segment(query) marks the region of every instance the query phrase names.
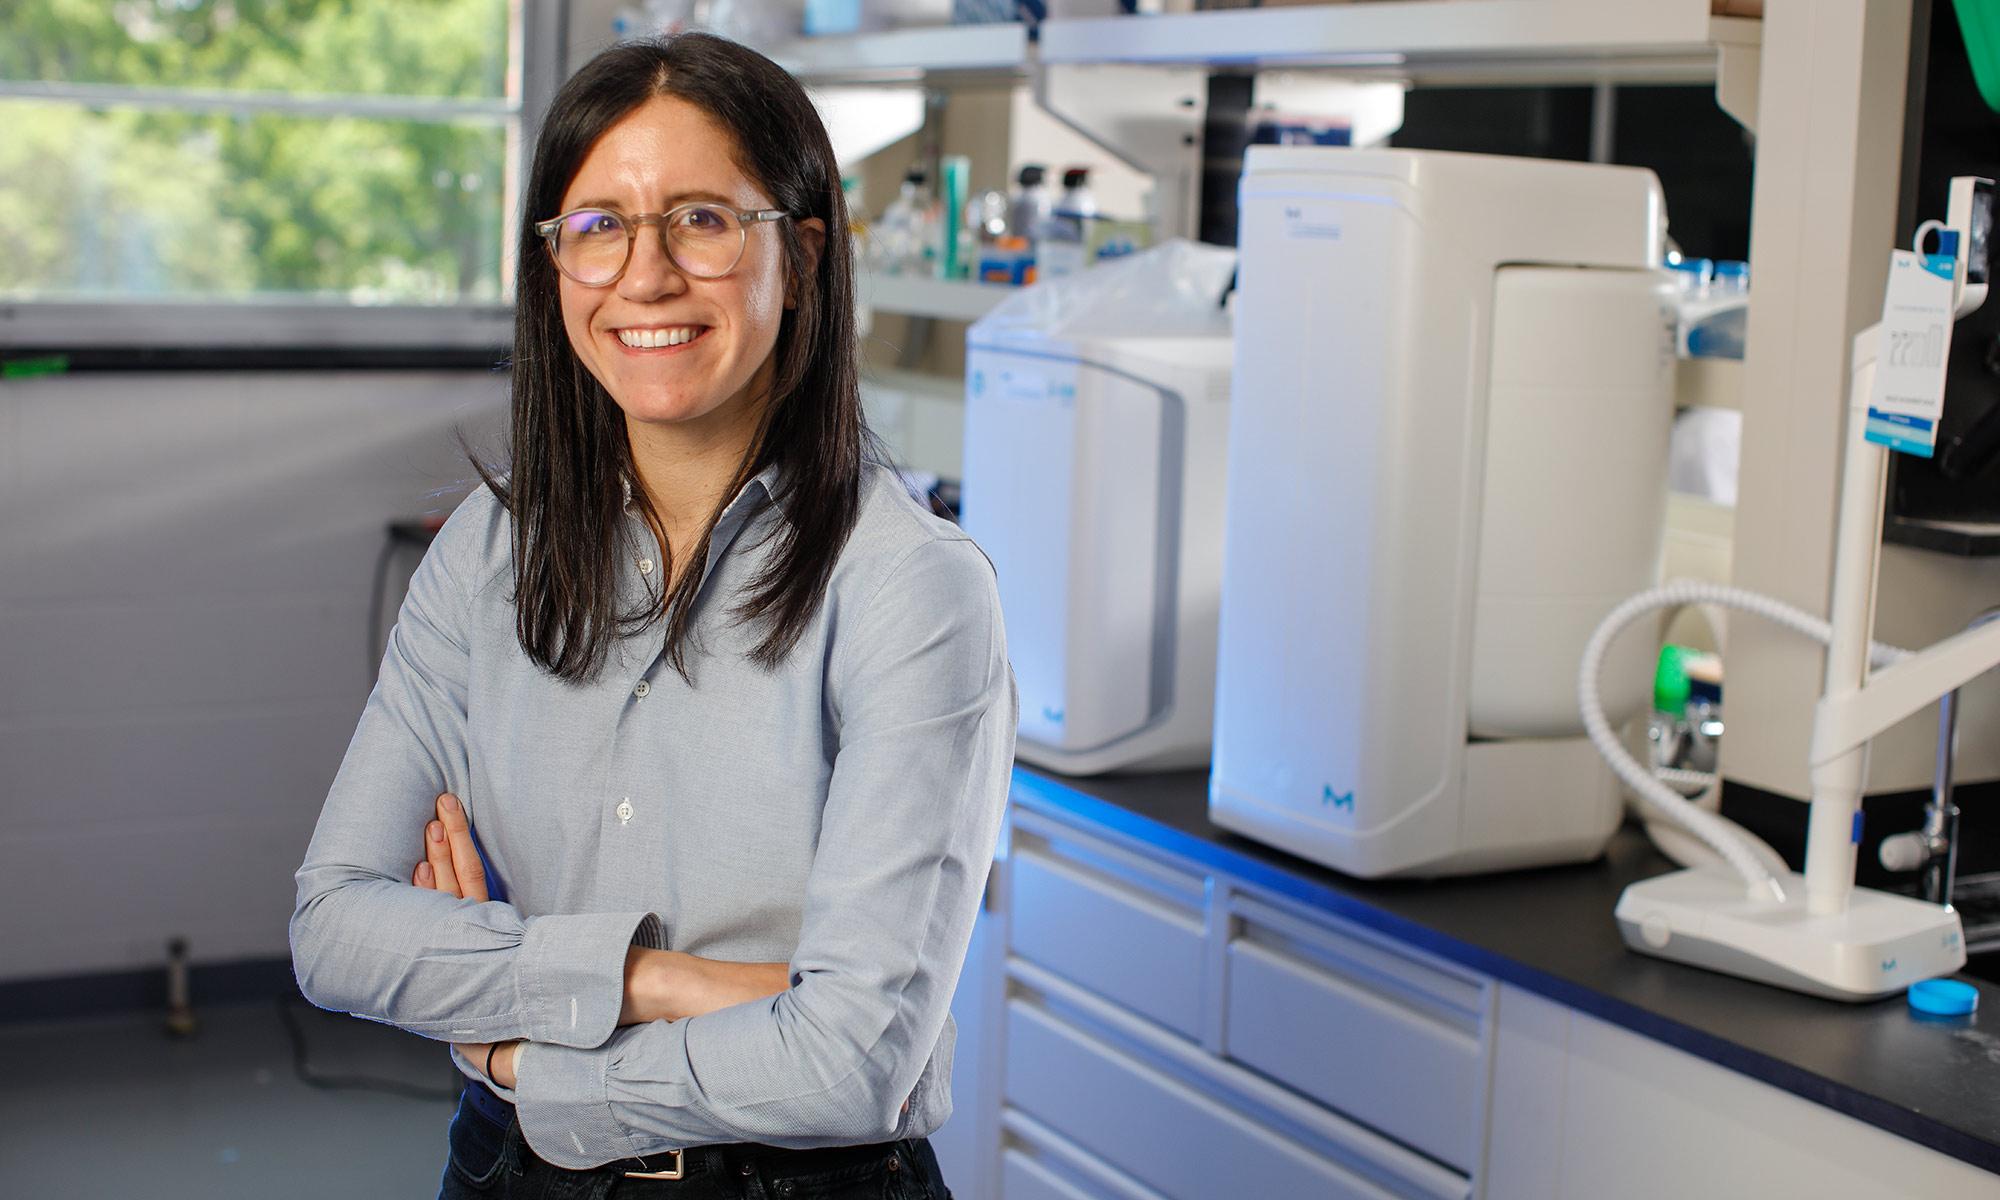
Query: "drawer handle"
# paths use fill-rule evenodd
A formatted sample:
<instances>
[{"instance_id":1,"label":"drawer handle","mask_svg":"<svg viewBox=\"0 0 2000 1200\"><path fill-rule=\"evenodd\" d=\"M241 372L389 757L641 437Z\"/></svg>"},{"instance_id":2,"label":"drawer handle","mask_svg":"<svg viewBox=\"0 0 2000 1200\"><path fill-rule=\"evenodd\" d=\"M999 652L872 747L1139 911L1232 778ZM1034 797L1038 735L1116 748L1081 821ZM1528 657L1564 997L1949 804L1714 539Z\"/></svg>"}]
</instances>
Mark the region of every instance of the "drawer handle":
<instances>
[{"instance_id":1,"label":"drawer handle","mask_svg":"<svg viewBox=\"0 0 2000 1200\"><path fill-rule=\"evenodd\" d=\"M1107 899L1136 909L1158 920L1169 923L1198 936L1204 932L1205 924L1198 911L1159 895L1139 884L1112 875L1071 859L1016 846L1015 855L1018 870L1020 864L1025 863L1073 885L1104 895Z\"/></svg>"}]
</instances>

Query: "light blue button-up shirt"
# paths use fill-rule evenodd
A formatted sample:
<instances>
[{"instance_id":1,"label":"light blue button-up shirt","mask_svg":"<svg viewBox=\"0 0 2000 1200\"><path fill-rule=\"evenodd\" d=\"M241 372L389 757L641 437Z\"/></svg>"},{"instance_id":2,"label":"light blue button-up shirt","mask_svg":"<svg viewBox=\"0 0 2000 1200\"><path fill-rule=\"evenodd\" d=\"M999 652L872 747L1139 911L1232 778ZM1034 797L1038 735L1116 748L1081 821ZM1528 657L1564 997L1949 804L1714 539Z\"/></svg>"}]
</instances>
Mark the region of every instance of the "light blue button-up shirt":
<instances>
[{"instance_id":1,"label":"light blue button-up shirt","mask_svg":"<svg viewBox=\"0 0 2000 1200\"><path fill-rule=\"evenodd\" d=\"M525 1040L512 1093L526 1140L543 1159L572 1169L683 1146L747 1141L802 1148L928 1136L948 1117L952 1035L947 1011L980 901L1006 798L1018 710L991 566L963 532L918 506L889 470L865 470L860 515L819 610L785 663L768 671L746 658L762 632L729 616L784 522L772 470L749 482L717 524L692 625L689 684L663 659L661 624L621 640L593 683L565 684L529 661L515 635L510 517L483 487L458 507L414 575L380 672L301 867L290 937L300 986L311 1001L445 1041ZM626 952L633 942L729 961L789 961L793 986L777 996L681 1021L618 1027ZM408 883L437 793L461 797L490 870L493 901L470 902ZM641 572L638 557L625 563L620 585L627 605L660 586L665 571ZM637 545L655 545L635 517Z\"/></svg>"}]
</instances>

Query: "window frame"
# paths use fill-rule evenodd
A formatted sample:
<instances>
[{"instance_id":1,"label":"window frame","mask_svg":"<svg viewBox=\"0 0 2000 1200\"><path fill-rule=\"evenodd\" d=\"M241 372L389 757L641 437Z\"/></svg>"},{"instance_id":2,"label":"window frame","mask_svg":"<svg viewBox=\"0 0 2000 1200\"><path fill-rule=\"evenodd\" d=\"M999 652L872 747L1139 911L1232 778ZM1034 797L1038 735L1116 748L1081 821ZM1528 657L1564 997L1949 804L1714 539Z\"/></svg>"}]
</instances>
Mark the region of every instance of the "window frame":
<instances>
[{"instance_id":1,"label":"window frame","mask_svg":"<svg viewBox=\"0 0 2000 1200\"><path fill-rule=\"evenodd\" d=\"M305 366L346 367L418 362L433 356L442 364L506 356L512 346L514 318L513 304L355 305L279 295L252 295L239 302L0 300L0 357L65 356L73 368L115 368L127 354L154 365L219 366L278 358ZM511 275L523 215L521 203L542 118L565 73L567 43L563 0L520 0L510 55L519 61L521 92L518 111L505 100L453 101L422 97L338 97L107 85L0 82L0 96L145 104L185 111L335 113L368 117L434 119L464 112L519 118L518 138L509 141L501 253Z\"/></svg>"}]
</instances>

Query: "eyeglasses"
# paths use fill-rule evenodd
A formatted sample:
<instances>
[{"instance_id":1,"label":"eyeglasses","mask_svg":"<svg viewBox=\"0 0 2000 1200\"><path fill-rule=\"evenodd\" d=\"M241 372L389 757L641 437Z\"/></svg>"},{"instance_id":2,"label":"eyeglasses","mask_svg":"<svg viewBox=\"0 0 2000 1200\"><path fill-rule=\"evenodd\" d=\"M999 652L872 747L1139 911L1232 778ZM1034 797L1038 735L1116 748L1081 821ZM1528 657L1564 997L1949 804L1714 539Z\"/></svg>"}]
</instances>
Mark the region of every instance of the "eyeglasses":
<instances>
[{"instance_id":1,"label":"eyeglasses","mask_svg":"<svg viewBox=\"0 0 2000 1200\"><path fill-rule=\"evenodd\" d=\"M781 210L738 210L716 203L690 202L661 213L622 214L608 209L580 208L537 223L534 230L545 239L553 262L562 274L585 286L607 286L621 277L628 265L640 226L658 224L667 255L681 272L697 278L716 278L728 274L739 262L746 244L748 226L782 219L791 215Z\"/></svg>"}]
</instances>

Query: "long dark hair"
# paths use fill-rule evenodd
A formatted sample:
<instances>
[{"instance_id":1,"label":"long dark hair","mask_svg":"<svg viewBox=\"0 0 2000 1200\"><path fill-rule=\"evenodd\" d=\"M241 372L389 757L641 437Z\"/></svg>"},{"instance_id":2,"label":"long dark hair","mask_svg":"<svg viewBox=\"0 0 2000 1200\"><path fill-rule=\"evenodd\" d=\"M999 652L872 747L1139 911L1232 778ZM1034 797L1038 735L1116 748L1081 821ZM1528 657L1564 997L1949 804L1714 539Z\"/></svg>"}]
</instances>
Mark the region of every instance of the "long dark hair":
<instances>
[{"instance_id":1,"label":"long dark hair","mask_svg":"<svg viewBox=\"0 0 2000 1200\"><path fill-rule=\"evenodd\" d=\"M779 503L788 519L776 523L769 562L752 580L732 616L767 626L750 657L767 668L779 664L794 647L822 600L831 572L856 520L865 446L874 447L859 404L851 241L835 155L812 101L789 73L755 51L710 34L690 33L619 44L595 56L558 91L540 129L527 191L518 256L510 467L507 473L473 463L512 517L517 635L529 657L557 676L576 683L596 676L615 640L666 618L665 651L675 669L690 679L685 656L693 605L716 518L747 481L773 463L782 471ZM777 221L795 301L779 327L772 392L749 451L695 546L667 548L690 563L670 595L652 594L635 609L619 611L616 580L636 547L624 510L626 482L637 480L622 412L573 352L562 321L556 272L532 223L557 213L565 190L593 144L612 124L657 95L677 98L700 108L733 136L736 161L793 220ZM796 226L810 216L825 223L824 244L815 270ZM662 528L642 487L630 492L653 528Z\"/></svg>"}]
</instances>

